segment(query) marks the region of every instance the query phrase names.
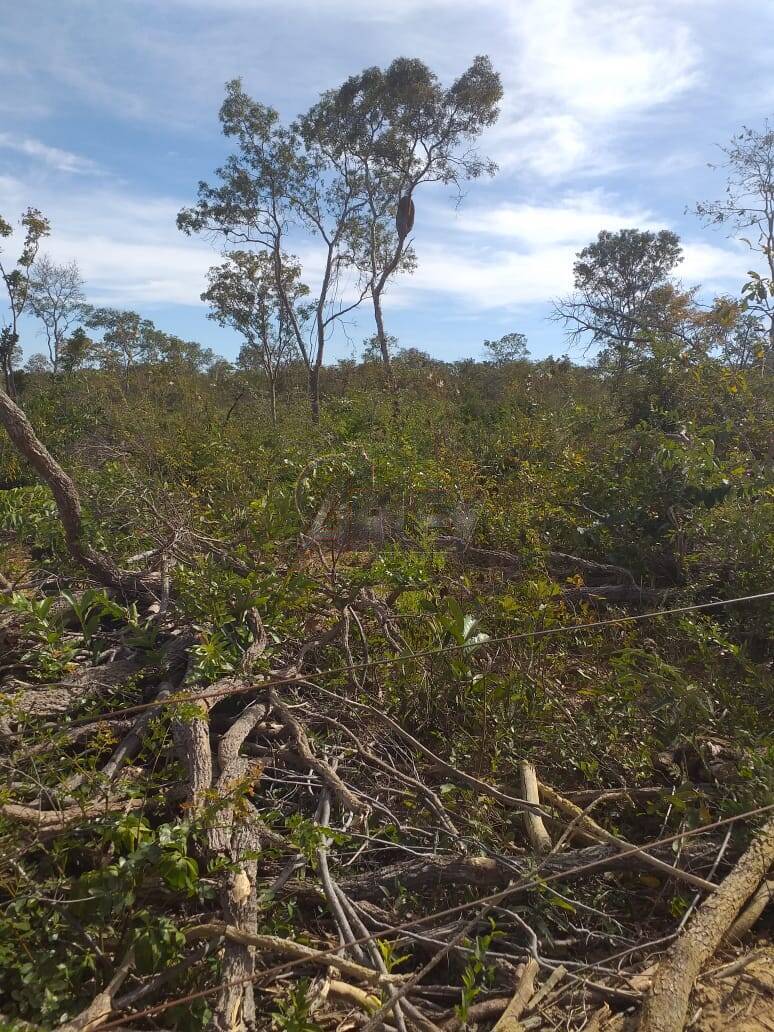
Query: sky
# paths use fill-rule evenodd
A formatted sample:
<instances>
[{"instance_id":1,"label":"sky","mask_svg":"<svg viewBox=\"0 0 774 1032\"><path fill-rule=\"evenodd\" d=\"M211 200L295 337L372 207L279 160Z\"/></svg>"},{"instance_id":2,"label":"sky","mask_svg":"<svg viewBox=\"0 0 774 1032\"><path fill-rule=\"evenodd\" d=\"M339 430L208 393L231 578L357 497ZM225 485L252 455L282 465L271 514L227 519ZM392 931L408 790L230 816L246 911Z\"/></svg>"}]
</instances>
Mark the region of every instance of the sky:
<instances>
[{"instance_id":1,"label":"sky","mask_svg":"<svg viewBox=\"0 0 774 1032\"><path fill-rule=\"evenodd\" d=\"M420 264L415 274L392 283L384 302L387 329L406 345L448 360L481 353L482 342L515 330L526 334L533 356L560 355L568 348L561 327L549 319L553 300L571 290L573 256L603 228L670 228L681 236L686 254L679 275L686 287L702 283L703 294L737 293L752 262L743 245L705 227L688 210L695 201L721 195L724 174L707 166L723 158L719 148L742 123L758 127L774 110L774 0L239 0L5 0L0 28L0 214L13 223L29 204L48 214L54 229L44 248L56 261L77 260L91 303L135 309L166 331L199 341L229 358L236 356L239 339L210 321L200 297L207 269L221 258L214 243L180 234L174 218L229 152L217 118L226 80L241 76L249 93L290 120L351 74L399 56L420 57L448 84L479 54L488 54L502 77L505 92L499 120L481 139L480 151L499 163L496 177L471 183L461 198L439 189L417 194L414 242ZM358 354L363 340L374 332L367 304L331 340L330 359ZM312 240L301 251L312 290L320 255ZM45 350L32 325L25 327L25 351Z\"/></svg>"}]
</instances>

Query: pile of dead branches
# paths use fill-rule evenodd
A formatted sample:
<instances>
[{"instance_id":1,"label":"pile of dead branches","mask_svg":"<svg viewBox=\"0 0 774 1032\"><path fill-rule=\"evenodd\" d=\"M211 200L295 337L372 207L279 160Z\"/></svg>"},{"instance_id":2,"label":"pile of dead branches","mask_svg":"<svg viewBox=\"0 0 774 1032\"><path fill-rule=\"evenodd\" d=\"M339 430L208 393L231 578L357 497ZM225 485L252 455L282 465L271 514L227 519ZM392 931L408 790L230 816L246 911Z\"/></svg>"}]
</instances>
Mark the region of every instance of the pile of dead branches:
<instances>
[{"instance_id":1,"label":"pile of dead branches","mask_svg":"<svg viewBox=\"0 0 774 1032\"><path fill-rule=\"evenodd\" d=\"M643 1032L673 1032L686 1026L693 988L719 947L738 942L759 917L770 896L774 822L758 812L641 842L614 829L636 825L642 802L665 787L612 790L569 798L540 780L540 771L523 761L516 785L501 785L461 768L396 720L353 656L351 630L369 625L400 648L390 602L364 589L347 599L328 628L272 651L273 669L263 662L268 640L257 610L248 615L252 638L239 671L206 686L189 675L196 633L162 612L158 668L146 670L141 702L73 720L67 716L104 687L142 671L142 660L125 644L63 685L38 687L7 676L2 749L7 788L0 807L12 843L3 867L29 869L52 841L118 811L185 817L197 826L200 867L212 873L211 907L202 911L183 901L175 914L187 944L176 964L149 977L136 971L132 947L115 959L113 972L66 1029L165 1027L166 1012L204 998L212 1002L212 1029L259 1030L277 1024L277 1002L295 985L304 987L309 1028L417 1030L614 1028L623 1020L640 1021ZM118 744L90 771L57 785L35 780L49 728L59 750L86 750L107 726ZM155 762L168 772L161 795L141 799L132 793L147 734L163 715L171 738ZM676 887L689 903L668 925L657 903ZM318 658L333 643L346 661L334 679ZM292 903L293 922L289 934L268 933L278 911ZM759 826L743 851L734 829ZM714 976L741 976L744 957Z\"/></svg>"}]
</instances>

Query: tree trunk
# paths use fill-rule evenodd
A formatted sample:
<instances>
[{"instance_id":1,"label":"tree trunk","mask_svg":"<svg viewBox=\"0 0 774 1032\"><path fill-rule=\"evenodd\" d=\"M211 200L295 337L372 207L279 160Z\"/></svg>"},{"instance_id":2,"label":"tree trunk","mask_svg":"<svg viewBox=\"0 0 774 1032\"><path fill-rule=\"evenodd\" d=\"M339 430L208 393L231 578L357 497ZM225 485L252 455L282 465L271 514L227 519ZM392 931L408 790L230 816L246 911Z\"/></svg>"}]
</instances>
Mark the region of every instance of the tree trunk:
<instances>
[{"instance_id":1,"label":"tree trunk","mask_svg":"<svg viewBox=\"0 0 774 1032\"><path fill-rule=\"evenodd\" d=\"M319 423L320 413L320 392L319 387L320 369L319 365L314 365L309 370L308 386L309 396L312 418L315 423Z\"/></svg>"},{"instance_id":2,"label":"tree trunk","mask_svg":"<svg viewBox=\"0 0 774 1032\"><path fill-rule=\"evenodd\" d=\"M56 461L38 438L26 415L6 393L0 391L0 422L5 428L14 446L51 490L61 519L68 548L73 558L89 572L98 582L135 596L154 597L150 578L120 570L110 557L93 549L84 539L80 500L75 483Z\"/></svg>"},{"instance_id":3,"label":"tree trunk","mask_svg":"<svg viewBox=\"0 0 774 1032\"><path fill-rule=\"evenodd\" d=\"M385 369L386 377L389 389L393 395L393 401L396 401L397 388L395 382L394 373L385 330L381 305L381 290L376 290L372 296L377 333L377 337Z\"/></svg>"},{"instance_id":4,"label":"tree trunk","mask_svg":"<svg viewBox=\"0 0 774 1032\"><path fill-rule=\"evenodd\" d=\"M276 386L276 382L274 378L270 376L269 380L270 398L271 416L273 428L276 430L277 426L277 407Z\"/></svg>"},{"instance_id":5,"label":"tree trunk","mask_svg":"<svg viewBox=\"0 0 774 1032\"><path fill-rule=\"evenodd\" d=\"M16 402L17 394L14 373L11 356L7 355L3 357L3 368L5 389L10 399Z\"/></svg>"}]
</instances>

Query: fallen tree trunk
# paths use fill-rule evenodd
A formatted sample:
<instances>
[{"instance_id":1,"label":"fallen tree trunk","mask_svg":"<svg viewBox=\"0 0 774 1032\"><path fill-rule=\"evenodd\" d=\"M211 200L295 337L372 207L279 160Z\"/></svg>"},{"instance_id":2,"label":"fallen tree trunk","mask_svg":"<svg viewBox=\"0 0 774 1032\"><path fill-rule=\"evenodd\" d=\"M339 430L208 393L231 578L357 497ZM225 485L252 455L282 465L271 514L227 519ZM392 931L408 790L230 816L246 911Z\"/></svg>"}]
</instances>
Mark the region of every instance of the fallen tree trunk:
<instances>
[{"instance_id":1,"label":"fallen tree trunk","mask_svg":"<svg viewBox=\"0 0 774 1032\"><path fill-rule=\"evenodd\" d=\"M540 783L539 787L544 803L555 807L561 813L571 818L574 826L602 842L617 846L623 853L637 847L628 841L612 834L602 827L572 802L544 783ZM642 856L644 862L665 874L672 876L706 892L714 892L716 886L706 880L676 868L671 864L644 850Z\"/></svg>"},{"instance_id":2,"label":"fallen tree trunk","mask_svg":"<svg viewBox=\"0 0 774 1032\"><path fill-rule=\"evenodd\" d=\"M430 855L421 859L404 861L343 879L339 883L342 890L356 900L382 900L386 891L397 891L401 886L410 891L432 888L439 885L470 885L484 889L507 887L510 882L531 876L531 867L524 857L514 856L505 860L487 856L463 857L447 857ZM650 871L652 855L668 858L673 855L669 846L654 847L650 857L638 852L622 856L618 846L599 845L551 855L540 860L539 871L541 876L572 876L577 868L583 868L582 874L589 873L587 865L598 865L600 871L618 867L636 871ZM307 900L320 898L320 889L304 881L291 881L283 888L283 895L293 895ZM683 855L695 861L712 855L712 846L695 843Z\"/></svg>"},{"instance_id":3,"label":"fallen tree trunk","mask_svg":"<svg viewBox=\"0 0 774 1032\"><path fill-rule=\"evenodd\" d=\"M739 912L763 880L774 860L774 818L761 829L736 865L713 894L699 908L681 936L675 942L658 967L651 990L646 1000L639 1032L681 1032L685 1024L691 992L703 965L711 958Z\"/></svg>"},{"instance_id":4,"label":"fallen tree trunk","mask_svg":"<svg viewBox=\"0 0 774 1032\"><path fill-rule=\"evenodd\" d=\"M555 574L564 573L571 569L579 570L588 577L597 579L614 577L615 581L562 589L562 595L567 601L598 600L617 603L642 602L654 602L662 597L662 593L639 585L630 571L616 565L594 561L560 552L548 551L542 554L548 568ZM530 557L506 551L473 546L461 538L450 536L441 536L436 539L437 546L454 550L459 557L474 565L485 568L495 568L512 573L523 571Z\"/></svg>"},{"instance_id":5,"label":"fallen tree trunk","mask_svg":"<svg viewBox=\"0 0 774 1032\"><path fill-rule=\"evenodd\" d=\"M535 813L525 811L523 818L527 837L535 851L539 853L549 853L552 847L551 839L541 817ZM525 799L536 806L540 805L539 787L535 768L529 761L523 760L520 764L521 790Z\"/></svg>"},{"instance_id":6,"label":"fallen tree trunk","mask_svg":"<svg viewBox=\"0 0 774 1032\"><path fill-rule=\"evenodd\" d=\"M763 882L726 934L723 939L729 943L737 943L751 930L766 908L774 899L774 880L768 880Z\"/></svg>"},{"instance_id":7,"label":"fallen tree trunk","mask_svg":"<svg viewBox=\"0 0 774 1032\"><path fill-rule=\"evenodd\" d=\"M108 555L93 548L85 539L80 499L75 483L56 461L38 437L25 413L4 391L0 390L0 420L16 449L28 462L52 492L62 524L68 549L74 560L101 584L114 588L130 596L154 599L159 576L134 574L120 569Z\"/></svg>"},{"instance_id":8,"label":"fallen tree trunk","mask_svg":"<svg viewBox=\"0 0 774 1032\"><path fill-rule=\"evenodd\" d=\"M62 831L83 820L88 820L110 813L141 809L145 805L144 800L131 798L118 800L100 800L80 806L72 806L62 810L45 811L31 806L13 803L0 803L0 814L10 819L33 825L45 831Z\"/></svg>"}]
</instances>

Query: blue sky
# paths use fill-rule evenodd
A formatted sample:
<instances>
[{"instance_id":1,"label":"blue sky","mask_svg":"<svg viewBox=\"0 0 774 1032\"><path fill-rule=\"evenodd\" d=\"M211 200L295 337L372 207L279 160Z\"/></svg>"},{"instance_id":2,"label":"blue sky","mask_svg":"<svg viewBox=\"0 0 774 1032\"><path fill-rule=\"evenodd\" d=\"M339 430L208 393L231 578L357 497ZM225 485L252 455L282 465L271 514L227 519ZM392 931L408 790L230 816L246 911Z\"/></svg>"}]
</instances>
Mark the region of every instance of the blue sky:
<instances>
[{"instance_id":1,"label":"blue sky","mask_svg":"<svg viewBox=\"0 0 774 1032\"><path fill-rule=\"evenodd\" d=\"M228 151L216 118L226 80L241 75L250 94L291 118L349 75L401 55L421 57L448 83L479 53L489 54L503 78L505 97L499 122L484 138L481 149L498 161L501 170L492 181L472 183L460 207L442 191L417 195L416 243L418 272L394 284L385 303L388 327L402 342L448 359L479 354L483 339L520 329L536 356L565 351L561 328L547 321L552 299L570 289L573 254L605 227L672 228L682 236L686 253L680 278L709 292L737 292L751 263L743 247L702 226L685 206L722 192L722 174L706 167L741 122L756 126L774 112L774 2L768 0L368 0L29 0L5 5L0 30L0 213L13 222L28 204L48 213L55 229L45 249L58 260L77 259L92 302L134 308L168 331L197 340L232 358L238 341L209 321L199 299L206 270L220 257L210 244L178 233L174 218ZM331 343L330 358L348 356L373 330L368 306ZM313 286L318 257L312 241L301 252ZM30 326L25 340L27 353L41 349Z\"/></svg>"}]
</instances>

